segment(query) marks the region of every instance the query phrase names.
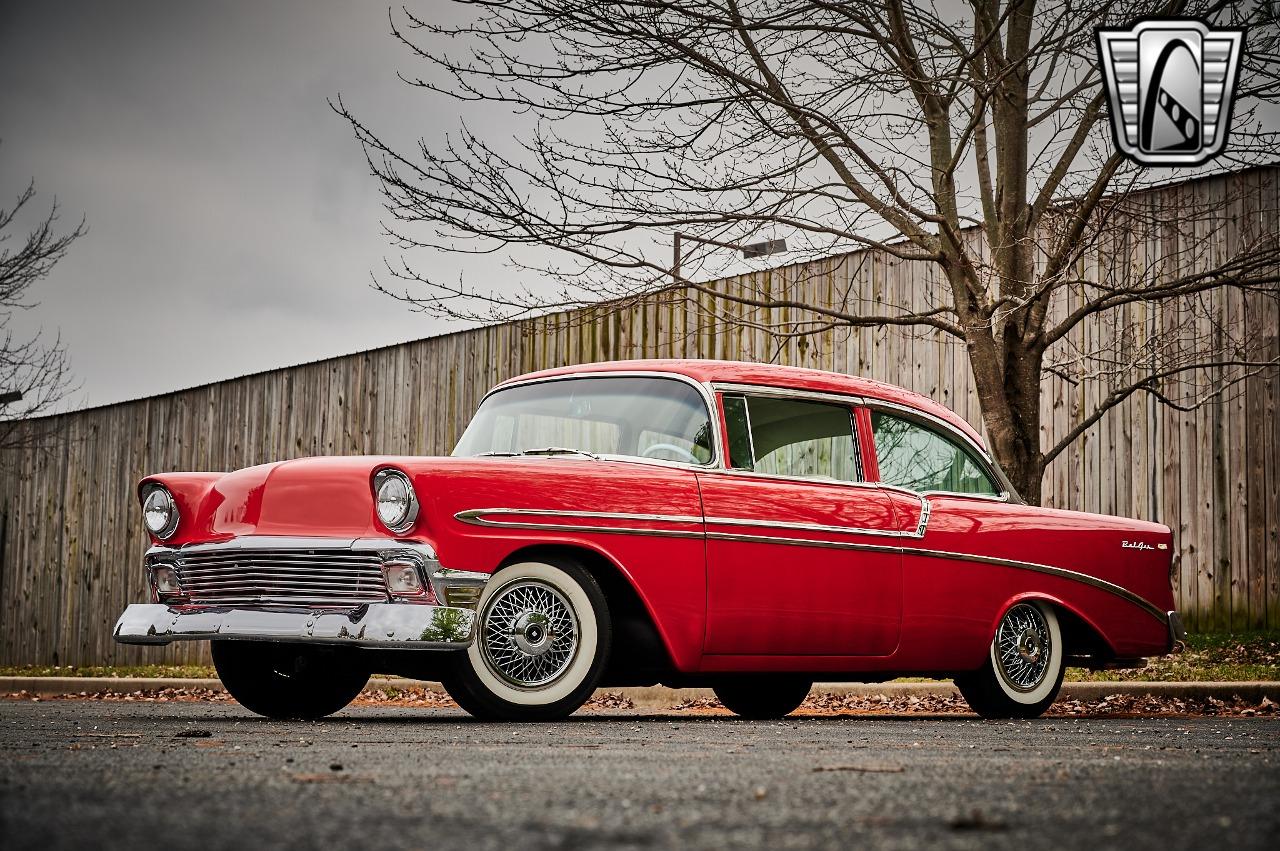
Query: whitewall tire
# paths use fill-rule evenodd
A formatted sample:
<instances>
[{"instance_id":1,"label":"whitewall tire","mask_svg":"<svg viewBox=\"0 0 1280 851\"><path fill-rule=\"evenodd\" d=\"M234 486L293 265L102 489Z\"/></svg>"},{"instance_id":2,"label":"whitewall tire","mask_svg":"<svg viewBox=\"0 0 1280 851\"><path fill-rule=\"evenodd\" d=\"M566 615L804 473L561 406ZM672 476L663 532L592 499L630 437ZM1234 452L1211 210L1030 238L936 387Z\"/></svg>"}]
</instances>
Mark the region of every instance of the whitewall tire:
<instances>
[{"instance_id":1,"label":"whitewall tire","mask_svg":"<svg viewBox=\"0 0 1280 851\"><path fill-rule=\"evenodd\" d=\"M1065 672L1064 651L1060 626L1053 607L1041 601L1021 601L1010 607L1002 617L988 651L988 658L981 669L955 677L955 683L972 709L984 718L1037 718L1056 700Z\"/></svg>"},{"instance_id":2,"label":"whitewall tire","mask_svg":"<svg viewBox=\"0 0 1280 851\"><path fill-rule=\"evenodd\" d=\"M475 639L444 680L445 688L461 707L476 717L494 720L552 720L568 716L589 698L603 674L611 643L611 623L606 600L596 580L580 565L567 559L517 563L503 568L489 581L479 603Z\"/></svg>"}]
</instances>

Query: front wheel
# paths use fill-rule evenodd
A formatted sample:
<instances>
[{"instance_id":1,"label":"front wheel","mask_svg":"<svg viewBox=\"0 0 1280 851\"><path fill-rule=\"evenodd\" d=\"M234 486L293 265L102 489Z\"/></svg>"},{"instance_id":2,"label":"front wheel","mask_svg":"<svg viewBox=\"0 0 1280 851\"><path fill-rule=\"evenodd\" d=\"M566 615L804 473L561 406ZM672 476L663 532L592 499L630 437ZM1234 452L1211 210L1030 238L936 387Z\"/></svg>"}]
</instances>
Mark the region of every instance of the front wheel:
<instances>
[{"instance_id":1,"label":"front wheel","mask_svg":"<svg viewBox=\"0 0 1280 851\"><path fill-rule=\"evenodd\" d=\"M955 684L972 709L983 718L1034 718L1040 716L1055 700L1061 687L1065 670L1061 632L1056 615L1050 605L1037 601L1026 601L1013 605L999 622L986 662L979 670L955 677Z\"/></svg>"},{"instance_id":2,"label":"front wheel","mask_svg":"<svg viewBox=\"0 0 1280 851\"><path fill-rule=\"evenodd\" d=\"M479 605L475 640L442 681L447 692L468 713L483 720L554 720L566 717L580 707L592 694L603 672L611 644L611 620L604 594L591 574L571 560L517 563L500 570L488 583Z\"/></svg>"},{"instance_id":3,"label":"front wheel","mask_svg":"<svg viewBox=\"0 0 1280 851\"><path fill-rule=\"evenodd\" d=\"M257 714L274 719L319 719L345 708L363 689L371 676L368 668L361 665L352 650L285 643L231 640L216 640L211 643L211 653L217 673L228 693L244 707Z\"/></svg>"},{"instance_id":4,"label":"front wheel","mask_svg":"<svg viewBox=\"0 0 1280 851\"><path fill-rule=\"evenodd\" d=\"M811 681L786 677L758 675L715 684L713 690L716 696L725 707L742 718L754 720L769 720L782 718L798 708L807 696L812 686Z\"/></svg>"}]
</instances>

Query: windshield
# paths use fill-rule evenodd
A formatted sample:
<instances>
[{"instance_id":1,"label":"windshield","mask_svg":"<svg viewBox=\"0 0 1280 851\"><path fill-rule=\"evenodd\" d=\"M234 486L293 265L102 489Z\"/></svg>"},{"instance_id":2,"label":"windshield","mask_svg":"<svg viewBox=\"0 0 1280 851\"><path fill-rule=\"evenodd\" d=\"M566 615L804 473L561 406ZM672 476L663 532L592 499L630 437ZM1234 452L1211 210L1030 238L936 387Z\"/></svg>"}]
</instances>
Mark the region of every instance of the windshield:
<instances>
[{"instance_id":1,"label":"windshield","mask_svg":"<svg viewBox=\"0 0 1280 851\"><path fill-rule=\"evenodd\" d=\"M454 451L453 456L583 453L634 457L702 464L712 461L710 417L704 399L693 386L675 379L640 377L591 377L547 381L496 391L483 402Z\"/></svg>"}]
</instances>

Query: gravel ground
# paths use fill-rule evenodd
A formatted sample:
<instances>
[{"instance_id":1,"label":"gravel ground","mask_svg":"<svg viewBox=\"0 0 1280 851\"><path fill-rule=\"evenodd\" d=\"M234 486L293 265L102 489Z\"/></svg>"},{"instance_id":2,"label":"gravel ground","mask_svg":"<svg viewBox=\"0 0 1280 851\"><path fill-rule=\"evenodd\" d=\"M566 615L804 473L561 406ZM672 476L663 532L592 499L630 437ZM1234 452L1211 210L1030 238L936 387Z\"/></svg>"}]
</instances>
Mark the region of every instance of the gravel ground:
<instances>
[{"instance_id":1,"label":"gravel ground","mask_svg":"<svg viewBox=\"0 0 1280 851\"><path fill-rule=\"evenodd\" d=\"M0 704L0 845L7 849L76 847L203 848L303 847L516 849L617 847L656 848L995 847L1272 848L1280 837L1280 726L1275 717L1050 718L1032 722L985 722L960 714L835 714L748 723L708 712L649 713L600 708L555 725L478 724L455 710L414 706L358 705L323 723L278 723L256 718L232 703L201 701L2 700Z\"/></svg>"}]
</instances>

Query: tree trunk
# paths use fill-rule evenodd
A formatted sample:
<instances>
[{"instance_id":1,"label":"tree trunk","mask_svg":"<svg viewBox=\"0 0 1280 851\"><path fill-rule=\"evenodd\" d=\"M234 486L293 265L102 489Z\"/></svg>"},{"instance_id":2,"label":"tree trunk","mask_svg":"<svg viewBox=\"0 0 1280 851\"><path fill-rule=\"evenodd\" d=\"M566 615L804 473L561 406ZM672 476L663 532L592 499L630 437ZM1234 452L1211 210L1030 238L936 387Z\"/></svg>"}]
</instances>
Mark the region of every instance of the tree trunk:
<instances>
[{"instance_id":1,"label":"tree trunk","mask_svg":"<svg viewBox=\"0 0 1280 851\"><path fill-rule=\"evenodd\" d=\"M993 456L1022 498L1034 506L1041 503L1043 466L1040 445L1040 374L1043 354L1036 348L1027 348L1007 330L1004 338L998 343L987 328L970 331L968 344L972 369Z\"/></svg>"}]
</instances>

